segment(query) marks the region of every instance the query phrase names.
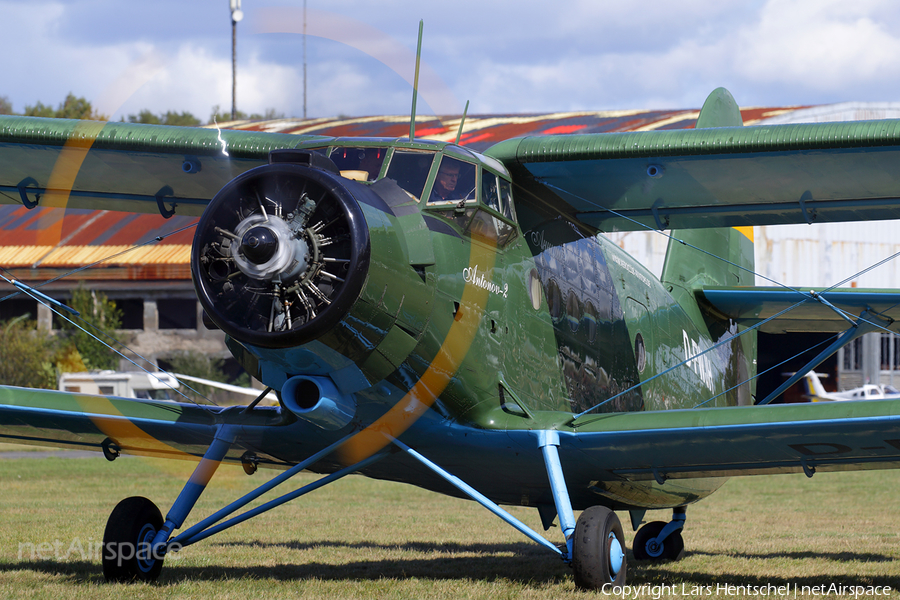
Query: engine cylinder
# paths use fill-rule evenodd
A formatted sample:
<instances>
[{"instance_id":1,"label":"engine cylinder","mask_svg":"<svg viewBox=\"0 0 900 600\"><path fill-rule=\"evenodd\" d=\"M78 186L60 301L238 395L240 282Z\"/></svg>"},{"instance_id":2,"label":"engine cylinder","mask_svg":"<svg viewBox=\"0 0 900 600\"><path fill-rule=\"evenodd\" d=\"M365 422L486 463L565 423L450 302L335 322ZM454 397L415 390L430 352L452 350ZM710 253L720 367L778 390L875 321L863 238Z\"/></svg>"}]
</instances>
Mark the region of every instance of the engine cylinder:
<instances>
[{"instance_id":1,"label":"engine cylinder","mask_svg":"<svg viewBox=\"0 0 900 600\"><path fill-rule=\"evenodd\" d=\"M296 164L276 163L252 169L232 180L213 198L199 222L192 247L191 269L198 297L209 318L222 330L239 341L267 348L288 348L313 340L335 325L358 297L365 282L369 264L370 240L364 216L356 200L338 175L318 168Z\"/></svg>"}]
</instances>

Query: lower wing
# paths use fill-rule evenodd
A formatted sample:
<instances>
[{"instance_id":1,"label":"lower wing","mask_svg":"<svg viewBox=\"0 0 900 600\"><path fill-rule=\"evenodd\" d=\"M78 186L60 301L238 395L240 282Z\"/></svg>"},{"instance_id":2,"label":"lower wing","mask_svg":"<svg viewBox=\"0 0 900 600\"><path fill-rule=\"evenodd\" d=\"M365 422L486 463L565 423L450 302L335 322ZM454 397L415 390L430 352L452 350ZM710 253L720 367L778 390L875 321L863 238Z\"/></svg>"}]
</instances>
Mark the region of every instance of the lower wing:
<instances>
[{"instance_id":1,"label":"lower wing","mask_svg":"<svg viewBox=\"0 0 900 600\"><path fill-rule=\"evenodd\" d=\"M239 462L246 452L254 451L254 461L281 467L284 463L276 458L260 456L256 451L262 431L283 421L277 409L262 407L246 413L243 406L225 408L196 406L187 404L89 395L5 386L0 386L0 442L54 446L156 457L197 460L203 456L215 437L219 426L231 424L241 426L241 433L224 460Z\"/></svg>"},{"instance_id":2,"label":"lower wing","mask_svg":"<svg viewBox=\"0 0 900 600\"><path fill-rule=\"evenodd\" d=\"M865 401L775 405L611 414L585 416L576 421L575 433L563 437L565 447L581 453L580 458L613 475L632 480L665 480L671 478L733 476L740 475L802 472L810 476L817 470L828 471L900 467L900 401L896 400Z\"/></svg>"}]
</instances>

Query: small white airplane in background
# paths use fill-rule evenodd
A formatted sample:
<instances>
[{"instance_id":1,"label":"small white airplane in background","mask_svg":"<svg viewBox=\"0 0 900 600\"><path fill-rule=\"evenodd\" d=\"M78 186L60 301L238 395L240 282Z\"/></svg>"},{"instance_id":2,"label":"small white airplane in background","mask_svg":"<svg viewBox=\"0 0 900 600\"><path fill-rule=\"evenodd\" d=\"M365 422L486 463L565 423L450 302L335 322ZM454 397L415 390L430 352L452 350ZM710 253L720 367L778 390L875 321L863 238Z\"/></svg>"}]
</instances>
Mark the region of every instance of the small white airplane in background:
<instances>
[{"instance_id":1,"label":"small white airplane in background","mask_svg":"<svg viewBox=\"0 0 900 600\"><path fill-rule=\"evenodd\" d=\"M806 396L813 402L822 401L872 400L887 399L900 399L900 390L890 385L867 384L857 388L841 392L827 392L822 385L819 378L829 376L826 374L822 374L811 371L805 377L807 392Z\"/></svg>"}]
</instances>

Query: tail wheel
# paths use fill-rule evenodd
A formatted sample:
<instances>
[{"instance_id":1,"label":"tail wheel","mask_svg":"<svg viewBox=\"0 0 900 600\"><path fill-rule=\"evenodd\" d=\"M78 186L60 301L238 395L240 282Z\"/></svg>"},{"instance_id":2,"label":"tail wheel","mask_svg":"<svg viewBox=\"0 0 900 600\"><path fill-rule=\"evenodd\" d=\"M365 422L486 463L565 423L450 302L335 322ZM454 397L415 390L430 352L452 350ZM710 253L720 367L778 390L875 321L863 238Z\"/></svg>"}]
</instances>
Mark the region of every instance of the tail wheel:
<instances>
[{"instance_id":1,"label":"tail wheel","mask_svg":"<svg viewBox=\"0 0 900 600\"><path fill-rule=\"evenodd\" d=\"M684 542L680 530L673 531L661 542L655 540L666 526L666 522L656 521L647 524L640 528L633 539L633 552L635 560L651 560L655 561L668 560L679 560L684 555Z\"/></svg>"},{"instance_id":2,"label":"tail wheel","mask_svg":"<svg viewBox=\"0 0 900 600\"><path fill-rule=\"evenodd\" d=\"M622 525L615 513L606 507L594 506L583 511L577 521L573 542L573 551L572 564L574 571L575 585L583 589L600 589L605 585L624 585L626 577L626 563L624 537Z\"/></svg>"},{"instance_id":3,"label":"tail wheel","mask_svg":"<svg viewBox=\"0 0 900 600\"><path fill-rule=\"evenodd\" d=\"M156 534L164 523L161 513L154 503L143 497L130 497L121 501L115 508L108 519L103 540L103 554L102 559L104 576L108 582L155 581L161 572L163 557L154 555L151 545Z\"/></svg>"}]
</instances>

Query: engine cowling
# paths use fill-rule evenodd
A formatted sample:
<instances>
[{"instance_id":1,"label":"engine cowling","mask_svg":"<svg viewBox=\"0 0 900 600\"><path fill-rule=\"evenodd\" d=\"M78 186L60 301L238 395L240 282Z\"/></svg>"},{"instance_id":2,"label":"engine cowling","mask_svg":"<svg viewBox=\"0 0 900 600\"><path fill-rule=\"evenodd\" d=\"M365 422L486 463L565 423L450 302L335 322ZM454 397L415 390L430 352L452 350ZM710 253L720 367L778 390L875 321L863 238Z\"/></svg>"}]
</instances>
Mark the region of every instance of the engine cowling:
<instances>
[{"instance_id":1,"label":"engine cowling","mask_svg":"<svg viewBox=\"0 0 900 600\"><path fill-rule=\"evenodd\" d=\"M367 226L361 208L337 172L311 166L317 161L309 160L309 164L274 163L252 169L232 180L213 198L199 221L192 248L191 269L198 297L209 318L228 335L242 342L266 348L289 348L311 341L335 325L358 297L365 282L369 266L370 244Z\"/></svg>"}]
</instances>

